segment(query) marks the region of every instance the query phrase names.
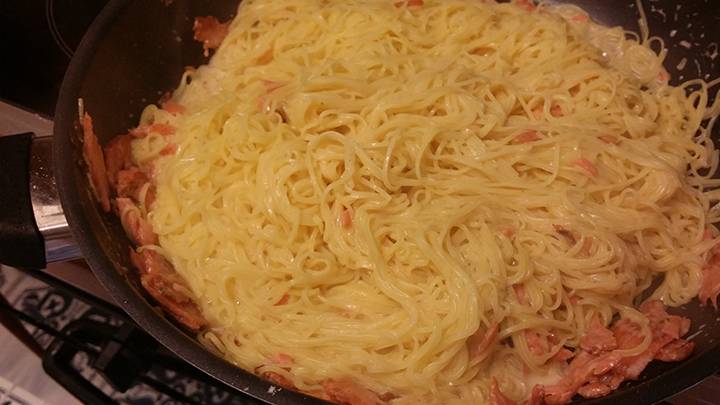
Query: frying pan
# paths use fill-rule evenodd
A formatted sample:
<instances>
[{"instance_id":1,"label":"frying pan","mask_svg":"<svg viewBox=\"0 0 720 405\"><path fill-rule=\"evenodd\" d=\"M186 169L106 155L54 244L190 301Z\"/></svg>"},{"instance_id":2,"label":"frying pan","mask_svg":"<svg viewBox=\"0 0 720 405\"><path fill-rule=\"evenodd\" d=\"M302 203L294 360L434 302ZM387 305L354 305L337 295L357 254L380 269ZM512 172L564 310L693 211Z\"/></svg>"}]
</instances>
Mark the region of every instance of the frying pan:
<instances>
[{"instance_id":1,"label":"frying pan","mask_svg":"<svg viewBox=\"0 0 720 405\"><path fill-rule=\"evenodd\" d=\"M81 146L77 122L77 99L83 97L86 110L92 114L101 144L135 126L143 106L157 101L162 93L175 87L186 66L204 63L201 46L192 39L192 23L195 16L213 15L222 20L232 18L238 0L111 0L92 24L78 48L64 79L56 108L51 157L48 141L25 134L0 138L0 262L18 267L43 268L47 261L70 257L76 245L97 278L115 300L140 326L177 355L208 374L246 394L273 404L309 404L323 402L288 390L270 390L270 384L214 355L160 312L142 289L127 257L129 242L116 217L102 212L93 198L82 162ZM710 78L720 77L720 59L716 60L720 38L720 1L645 1L651 33L663 38L671 51L666 65L675 83L697 77ZM696 349L692 357L679 364L652 362L639 381L625 383L613 394L602 399L577 401L587 404L652 404L693 385L720 369L720 323L714 310L694 302L672 311L691 318ZM570 2L582 7L601 23L638 31L638 10L634 0L575 0ZM73 237L64 236L62 213L42 211L42 204L52 203L58 193L63 212ZM720 139L720 131L714 131L714 139Z\"/></svg>"}]
</instances>

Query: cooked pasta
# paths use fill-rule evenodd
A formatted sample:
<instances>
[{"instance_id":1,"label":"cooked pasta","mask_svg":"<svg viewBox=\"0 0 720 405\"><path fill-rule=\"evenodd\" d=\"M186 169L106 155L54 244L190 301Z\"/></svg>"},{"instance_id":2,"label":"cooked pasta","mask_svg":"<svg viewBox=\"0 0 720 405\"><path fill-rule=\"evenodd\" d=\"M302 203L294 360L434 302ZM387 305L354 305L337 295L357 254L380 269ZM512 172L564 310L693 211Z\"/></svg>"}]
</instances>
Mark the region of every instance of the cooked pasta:
<instances>
[{"instance_id":1,"label":"cooked pasta","mask_svg":"<svg viewBox=\"0 0 720 405\"><path fill-rule=\"evenodd\" d=\"M672 87L663 68L664 46L660 40L594 24L579 7L467 0L243 0L224 40L208 64L186 73L171 99L183 112L148 106L139 123L148 133L132 143L133 160L142 167L153 167L157 198L151 206L140 205L159 238L159 244L143 247L162 253L182 276L209 325L199 339L237 365L309 393L322 393L324 381L349 379L393 403L487 403L494 377L507 398L527 400L535 384L556 384L568 364L560 357L577 348L594 320L608 326L617 318L635 321L645 337L637 346L619 351L626 356L641 354L652 343L651 325L637 306L648 295L674 307L698 296L703 268L717 239L713 225L718 219L714 174L719 159L709 135L718 109L708 103L713 83L696 80Z\"/></svg>"}]
</instances>

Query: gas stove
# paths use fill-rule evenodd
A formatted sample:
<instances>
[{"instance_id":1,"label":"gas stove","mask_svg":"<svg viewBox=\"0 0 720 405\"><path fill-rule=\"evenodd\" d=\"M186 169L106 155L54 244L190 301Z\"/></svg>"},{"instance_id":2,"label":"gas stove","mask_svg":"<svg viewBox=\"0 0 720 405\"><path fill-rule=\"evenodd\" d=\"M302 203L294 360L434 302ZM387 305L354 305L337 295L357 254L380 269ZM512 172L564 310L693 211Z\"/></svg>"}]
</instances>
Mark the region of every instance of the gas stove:
<instances>
[{"instance_id":1,"label":"gas stove","mask_svg":"<svg viewBox=\"0 0 720 405\"><path fill-rule=\"evenodd\" d=\"M73 246L57 195L38 195L33 196L34 212L40 229L48 242L47 250L48 261L58 261L41 270L22 270L3 269L20 278L33 279L31 291L9 298L0 296L0 318L15 317L9 328L41 357L45 371L80 400L87 403L138 403L146 401L168 403L257 403L239 392L227 387L207 376L165 350L139 328L115 305L82 260L66 261L79 255ZM0 136L16 133L31 132L40 137L51 137L53 111L63 75L84 32L108 0L32 0L0 2L0 51L6 58L0 67L4 80L0 81ZM720 404L720 378L714 377L704 383L667 401L672 404ZM32 165L32 175L36 182L53 182L51 167ZM50 155L50 142L40 142L36 153Z\"/></svg>"}]
</instances>

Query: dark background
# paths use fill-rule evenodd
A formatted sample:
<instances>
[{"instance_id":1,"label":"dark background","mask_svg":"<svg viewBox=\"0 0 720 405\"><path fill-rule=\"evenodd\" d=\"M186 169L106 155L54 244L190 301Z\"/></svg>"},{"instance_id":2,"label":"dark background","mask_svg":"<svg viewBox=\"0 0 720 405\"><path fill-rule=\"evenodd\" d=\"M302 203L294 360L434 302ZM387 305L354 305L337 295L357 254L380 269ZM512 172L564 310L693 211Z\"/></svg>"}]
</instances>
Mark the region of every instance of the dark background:
<instances>
[{"instance_id":1,"label":"dark background","mask_svg":"<svg viewBox=\"0 0 720 405\"><path fill-rule=\"evenodd\" d=\"M48 117L52 117L63 76L75 49L89 25L108 0L1 0L0 5L0 62L0 99L34 110Z\"/></svg>"}]
</instances>

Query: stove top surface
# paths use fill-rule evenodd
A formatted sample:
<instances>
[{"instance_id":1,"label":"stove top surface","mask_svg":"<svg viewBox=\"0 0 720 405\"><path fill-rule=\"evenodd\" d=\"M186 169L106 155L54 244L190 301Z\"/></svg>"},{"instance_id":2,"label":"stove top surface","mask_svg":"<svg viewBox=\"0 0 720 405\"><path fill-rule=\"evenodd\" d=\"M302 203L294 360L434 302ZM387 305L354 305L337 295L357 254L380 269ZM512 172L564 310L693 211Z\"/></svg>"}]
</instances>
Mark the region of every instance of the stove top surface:
<instances>
[{"instance_id":1,"label":"stove top surface","mask_svg":"<svg viewBox=\"0 0 720 405\"><path fill-rule=\"evenodd\" d=\"M108 1L104 0L31 0L27 1L0 1L0 53L5 56L0 71L4 79L0 81L0 98L50 117L52 116L63 76L72 56L84 33L95 17Z\"/></svg>"}]
</instances>

